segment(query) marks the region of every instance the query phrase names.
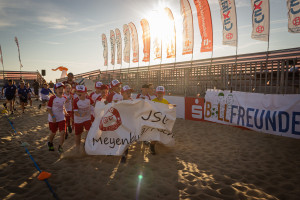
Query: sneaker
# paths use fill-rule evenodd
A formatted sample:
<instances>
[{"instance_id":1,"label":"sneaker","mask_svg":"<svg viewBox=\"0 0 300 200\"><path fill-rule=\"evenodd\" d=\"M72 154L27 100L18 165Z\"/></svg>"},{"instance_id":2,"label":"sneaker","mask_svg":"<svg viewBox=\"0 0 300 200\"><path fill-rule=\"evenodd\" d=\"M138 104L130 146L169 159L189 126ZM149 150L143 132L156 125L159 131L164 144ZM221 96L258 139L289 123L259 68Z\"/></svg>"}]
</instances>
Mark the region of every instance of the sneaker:
<instances>
[{"instance_id":1,"label":"sneaker","mask_svg":"<svg viewBox=\"0 0 300 200\"><path fill-rule=\"evenodd\" d=\"M54 148L53 143L48 142L48 145L49 151L54 151Z\"/></svg>"},{"instance_id":2,"label":"sneaker","mask_svg":"<svg viewBox=\"0 0 300 200\"><path fill-rule=\"evenodd\" d=\"M41 109L41 106L43 105L39 104L38 108Z\"/></svg>"},{"instance_id":3,"label":"sneaker","mask_svg":"<svg viewBox=\"0 0 300 200\"><path fill-rule=\"evenodd\" d=\"M155 144L150 144L150 152L153 156L154 155L156 154L155 149Z\"/></svg>"},{"instance_id":4,"label":"sneaker","mask_svg":"<svg viewBox=\"0 0 300 200\"><path fill-rule=\"evenodd\" d=\"M72 133L72 127L70 126L68 126L68 132L71 133Z\"/></svg>"},{"instance_id":5,"label":"sneaker","mask_svg":"<svg viewBox=\"0 0 300 200\"><path fill-rule=\"evenodd\" d=\"M65 139L69 138L68 137L68 133L66 131L65 135Z\"/></svg>"},{"instance_id":6,"label":"sneaker","mask_svg":"<svg viewBox=\"0 0 300 200\"><path fill-rule=\"evenodd\" d=\"M63 149L59 144L58 151L59 153L63 153Z\"/></svg>"}]
</instances>

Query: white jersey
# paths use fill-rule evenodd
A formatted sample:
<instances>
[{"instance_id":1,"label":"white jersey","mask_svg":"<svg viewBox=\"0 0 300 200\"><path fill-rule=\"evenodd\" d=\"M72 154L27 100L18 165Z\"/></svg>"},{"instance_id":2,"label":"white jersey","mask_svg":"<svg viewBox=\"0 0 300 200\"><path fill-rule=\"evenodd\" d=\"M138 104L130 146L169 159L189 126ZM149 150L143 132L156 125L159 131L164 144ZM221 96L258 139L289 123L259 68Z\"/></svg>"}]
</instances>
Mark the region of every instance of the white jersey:
<instances>
[{"instance_id":1,"label":"white jersey","mask_svg":"<svg viewBox=\"0 0 300 200\"><path fill-rule=\"evenodd\" d=\"M73 109L74 113L76 111L80 114L85 116L82 116L82 117L74 115L74 122L78 124L78 123L82 123L86 121L91 120L91 109L93 102L90 98L86 98L85 100L81 100L78 98L77 97L74 101L73 105Z\"/></svg>"},{"instance_id":2,"label":"white jersey","mask_svg":"<svg viewBox=\"0 0 300 200\"><path fill-rule=\"evenodd\" d=\"M148 95L138 94L136 97L136 99L144 99L151 100L149 95L147 94Z\"/></svg>"},{"instance_id":3,"label":"white jersey","mask_svg":"<svg viewBox=\"0 0 300 200\"><path fill-rule=\"evenodd\" d=\"M113 92L109 94L106 100L107 100L108 103L110 103L114 101L119 101L123 100L123 96L121 94L114 92Z\"/></svg>"},{"instance_id":4,"label":"white jersey","mask_svg":"<svg viewBox=\"0 0 300 200\"><path fill-rule=\"evenodd\" d=\"M48 108L52 110L53 115L55 116L56 122L59 122L65 120L64 107L67 100L65 96L59 97L56 96L56 95L52 95L48 103ZM48 116L48 120L49 122L53 122L53 119L49 112Z\"/></svg>"},{"instance_id":5,"label":"white jersey","mask_svg":"<svg viewBox=\"0 0 300 200\"><path fill-rule=\"evenodd\" d=\"M64 95L67 99L68 100L65 104L66 111L72 111L73 110L72 105L73 99L73 95L70 93L69 95L65 94Z\"/></svg>"},{"instance_id":6,"label":"white jersey","mask_svg":"<svg viewBox=\"0 0 300 200\"><path fill-rule=\"evenodd\" d=\"M151 101L152 100L154 99L158 96L154 95L149 95Z\"/></svg>"},{"instance_id":7,"label":"white jersey","mask_svg":"<svg viewBox=\"0 0 300 200\"><path fill-rule=\"evenodd\" d=\"M96 92L92 92L90 95L90 98L95 102L98 97L101 96L101 93L97 94Z\"/></svg>"}]
</instances>

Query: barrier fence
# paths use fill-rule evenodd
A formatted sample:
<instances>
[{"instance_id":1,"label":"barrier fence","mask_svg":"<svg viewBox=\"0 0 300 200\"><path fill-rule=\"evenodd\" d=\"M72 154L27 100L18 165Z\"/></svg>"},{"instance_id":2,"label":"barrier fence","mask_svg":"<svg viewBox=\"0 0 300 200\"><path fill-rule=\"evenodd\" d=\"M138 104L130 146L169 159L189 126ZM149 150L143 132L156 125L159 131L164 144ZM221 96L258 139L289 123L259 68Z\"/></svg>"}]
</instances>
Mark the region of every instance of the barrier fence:
<instances>
[{"instance_id":1,"label":"barrier fence","mask_svg":"<svg viewBox=\"0 0 300 200\"><path fill-rule=\"evenodd\" d=\"M25 82L29 82L31 85L33 82L33 80L36 80L41 84L46 81L45 80L42 76L38 71L4 71L0 71L1 76L0 77L0 86L3 86L7 80L12 80L18 83L19 83L20 79L24 80Z\"/></svg>"},{"instance_id":2,"label":"barrier fence","mask_svg":"<svg viewBox=\"0 0 300 200\"><path fill-rule=\"evenodd\" d=\"M144 83L152 83L156 86L161 85L165 86L168 95L185 96L193 96L204 97L206 89L211 89L230 90L247 92L271 94L300 94L300 48L289 49L232 56L181 62L131 68L125 68L103 71L97 70L75 75L75 79L80 78L87 78L107 84L113 79L117 79L138 91ZM62 81L65 79L59 79L56 81Z\"/></svg>"}]
</instances>

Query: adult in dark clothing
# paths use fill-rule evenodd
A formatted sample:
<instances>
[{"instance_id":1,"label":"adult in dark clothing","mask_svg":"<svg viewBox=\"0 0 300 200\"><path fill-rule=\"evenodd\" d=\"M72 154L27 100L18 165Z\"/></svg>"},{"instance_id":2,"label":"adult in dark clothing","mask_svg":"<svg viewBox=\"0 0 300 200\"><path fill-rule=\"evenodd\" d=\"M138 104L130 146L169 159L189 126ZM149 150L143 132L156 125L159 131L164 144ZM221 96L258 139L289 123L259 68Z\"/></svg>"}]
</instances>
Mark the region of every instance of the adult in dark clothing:
<instances>
[{"instance_id":1,"label":"adult in dark clothing","mask_svg":"<svg viewBox=\"0 0 300 200\"><path fill-rule=\"evenodd\" d=\"M36 98L36 102L38 100L39 92L39 84L35 79L33 85L34 91L35 96Z\"/></svg>"}]
</instances>

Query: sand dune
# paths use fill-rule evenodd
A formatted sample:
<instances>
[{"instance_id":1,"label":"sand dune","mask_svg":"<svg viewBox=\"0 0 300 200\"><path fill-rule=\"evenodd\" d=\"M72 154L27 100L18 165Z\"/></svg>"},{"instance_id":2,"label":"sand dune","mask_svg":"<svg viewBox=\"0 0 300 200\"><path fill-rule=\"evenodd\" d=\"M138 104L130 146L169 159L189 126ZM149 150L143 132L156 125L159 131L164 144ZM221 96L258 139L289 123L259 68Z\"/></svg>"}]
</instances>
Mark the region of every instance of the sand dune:
<instances>
[{"instance_id":1,"label":"sand dune","mask_svg":"<svg viewBox=\"0 0 300 200\"><path fill-rule=\"evenodd\" d=\"M120 157L110 156L88 156L83 152L79 155L74 152L74 133L64 143L65 154L60 155L56 152L49 152L46 145L48 133L48 124L45 108L37 110L37 102L34 102L34 107L27 109L25 115L18 111L12 118L15 128L23 133L23 135L11 137L13 132L6 118L1 115L0 126L0 199L54 199L46 184L36 178L39 174L22 146L16 140L21 140L30 144L28 149L42 170L52 173L49 183L60 199L113 199L117 200L124 199L205 199L300 199L300 140L270 135L212 123L188 121L177 119L174 129L176 136L176 146L171 149L157 144L157 155L153 156L149 152L149 146L142 143L136 143L130 147L126 164L120 163ZM55 138L54 144L57 151L59 137Z\"/></svg>"}]
</instances>

